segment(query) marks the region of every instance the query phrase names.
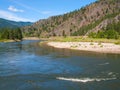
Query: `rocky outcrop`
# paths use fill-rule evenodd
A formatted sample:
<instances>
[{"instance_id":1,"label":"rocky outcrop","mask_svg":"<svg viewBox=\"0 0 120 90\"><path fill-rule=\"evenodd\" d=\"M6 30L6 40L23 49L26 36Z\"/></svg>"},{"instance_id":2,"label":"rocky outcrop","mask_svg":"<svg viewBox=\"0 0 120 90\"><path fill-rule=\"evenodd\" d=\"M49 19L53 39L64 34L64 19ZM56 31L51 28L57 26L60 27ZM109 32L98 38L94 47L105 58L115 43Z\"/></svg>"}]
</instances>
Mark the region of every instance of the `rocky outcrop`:
<instances>
[{"instance_id":1,"label":"rocky outcrop","mask_svg":"<svg viewBox=\"0 0 120 90\"><path fill-rule=\"evenodd\" d=\"M66 36L75 35L88 35L88 33L92 31L95 32L99 31L100 30L106 26L108 25L106 24L112 23L114 21L118 22L119 20L120 22L120 15L119 17L120 11L120 0L99 0L85 7L78 10L76 10L72 12L64 14L65 15L54 16L47 19L37 21L37 22L30 26L22 28L22 29L25 34L25 35L34 36L40 36L44 37L55 36L59 36L68 35Z\"/></svg>"}]
</instances>

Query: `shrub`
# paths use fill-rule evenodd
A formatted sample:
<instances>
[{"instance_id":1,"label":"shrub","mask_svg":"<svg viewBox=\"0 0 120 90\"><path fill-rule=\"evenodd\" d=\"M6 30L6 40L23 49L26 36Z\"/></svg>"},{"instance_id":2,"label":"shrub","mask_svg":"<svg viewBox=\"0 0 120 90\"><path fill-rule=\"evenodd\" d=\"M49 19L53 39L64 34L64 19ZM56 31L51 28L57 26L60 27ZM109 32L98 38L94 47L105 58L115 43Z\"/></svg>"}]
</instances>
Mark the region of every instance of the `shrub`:
<instances>
[{"instance_id":1,"label":"shrub","mask_svg":"<svg viewBox=\"0 0 120 90\"><path fill-rule=\"evenodd\" d=\"M110 39L118 39L119 37L118 31L117 33L115 30L108 30L106 31L105 32L105 33L107 37L105 38Z\"/></svg>"},{"instance_id":2,"label":"shrub","mask_svg":"<svg viewBox=\"0 0 120 90\"><path fill-rule=\"evenodd\" d=\"M97 33L91 32L89 35L89 37L94 38L101 38L114 39L119 39L119 33L117 31L113 30L106 30L104 31L100 31Z\"/></svg>"}]
</instances>

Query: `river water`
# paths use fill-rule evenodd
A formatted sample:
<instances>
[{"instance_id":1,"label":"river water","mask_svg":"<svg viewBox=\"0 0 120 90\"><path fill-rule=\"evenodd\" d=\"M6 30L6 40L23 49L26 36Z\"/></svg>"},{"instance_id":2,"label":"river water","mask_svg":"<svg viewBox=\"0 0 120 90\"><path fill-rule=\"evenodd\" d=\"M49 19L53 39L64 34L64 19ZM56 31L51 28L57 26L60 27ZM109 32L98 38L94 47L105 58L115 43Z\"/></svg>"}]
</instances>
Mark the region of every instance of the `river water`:
<instances>
[{"instance_id":1,"label":"river water","mask_svg":"<svg viewBox=\"0 0 120 90\"><path fill-rule=\"evenodd\" d=\"M52 47L50 47L46 45L39 45L40 41L34 40L27 40L20 42L4 43L0 43L0 90L120 90L120 55L114 54L106 54L90 52L79 51L63 49L56 49Z\"/></svg>"}]
</instances>

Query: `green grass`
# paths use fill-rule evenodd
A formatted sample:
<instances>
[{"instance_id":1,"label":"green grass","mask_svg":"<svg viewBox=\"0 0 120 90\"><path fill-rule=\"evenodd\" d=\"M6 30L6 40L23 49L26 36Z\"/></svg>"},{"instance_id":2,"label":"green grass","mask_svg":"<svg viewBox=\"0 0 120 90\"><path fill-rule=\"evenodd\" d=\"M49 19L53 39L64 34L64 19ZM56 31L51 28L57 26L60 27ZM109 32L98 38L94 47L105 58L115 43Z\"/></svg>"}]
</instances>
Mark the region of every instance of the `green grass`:
<instances>
[{"instance_id":1,"label":"green grass","mask_svg":"<svg viewBox=\"0 0 120 90\"><path fill-rule=\"evenodd\" d=\"M94 45L95 44L91 42L90 45Z\"/></svg>"},{"instance_id":2,"label":"green grass","mask_svg":"<svg viewBox=\"0 0 120 90\"><path fill-rule=\"evenodd\" d=\"M120 41L118 41L113 44L120 45Z\"/></svg>"},{"instance_id":3,"label":"green grass","mask_svg":"<svg viewBox=\"0 0 120 90\"><path fill-rule=\"evenodd\" d=\"M117 39L107 39L99 38L101 39L97 38L90 38L86 37L88 38L84 38L81 36L75 36L69 37L71 36L67 37L52 37L48 39L48 41L52 41L63 42L96 42L100 45L102 43L109 43L120 44L120 39L116 40Z\"/></svg>"},{"instance_id":4,"label":"green grass","mask_svg":"<svg viewBox=\"0 0 120 90\"><path fill-rule=\"evenodd\" d=\"M79 46L71 46L71 48L77 48Z\"/></svg>"},{"instance_id":5,"label":"green grass","mask_svg":"<svg viewBox=\"0 0 120 90\"><path fill-rule=\"evenodd\" d=\"M48 39L54 41L67 42L74 42L72 41L76 42L80 41L82 38L83 37L52 37Z\"/></svg>"},{"instance_id":6,"label":"green grass","mask_svg":"<svg viewBox=\"0 0 120 90\"><path fill-rule=\"evenodd\" d=\"M0 42L7 42L9 40L5 39L0 39Z\"/></svg>"},{"instance_id":7,"label":"green grass","mask_svg":"<svg viewBox=\"0 0 120 90\"><path fill-rule=\"evenodd\" d=\"M103 46L104 45L99 46L102 48Z\"/></svg>"},{"instance_id":8,"label":"green grass","mask_svg":"<svg viewBox=\"0 0 120 90\"><path fill-rule=\"evenodd\" d=\"M21 40L16 40L4 39L0 39L0 42L12 42L19 41Z\"/></svg>"},{"instance_id":9,"label":"green grass","mask_svg":"<svg viewBox=\"0 0 120 90\"><path fill-rule=\"evenodd\" d=\"M101 45L101 42L98 42L98 45Z\"/></svg>"}]
</instances>

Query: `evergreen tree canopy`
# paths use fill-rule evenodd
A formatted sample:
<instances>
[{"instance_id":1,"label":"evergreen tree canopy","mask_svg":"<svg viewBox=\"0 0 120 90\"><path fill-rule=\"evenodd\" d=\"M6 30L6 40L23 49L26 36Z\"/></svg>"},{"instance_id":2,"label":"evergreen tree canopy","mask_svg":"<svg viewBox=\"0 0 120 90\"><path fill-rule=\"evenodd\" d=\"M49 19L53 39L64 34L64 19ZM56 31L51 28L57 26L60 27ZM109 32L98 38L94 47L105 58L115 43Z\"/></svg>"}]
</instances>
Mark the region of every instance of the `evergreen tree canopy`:
<instances>
[{"instance_id":1,"label":"evergreen tree canopy","mask_svg":"<svg viewBox=\"0 0 120 90\"><path fill-rule=\"evenodd\" d=\"M22 40L23 36L22 37L22 33L20 29L21 28L13 28L15 29L7 28L1 28L0 31L0 39L10 39L14 40L17 39Z\"/></svg>"}]
</instances>

